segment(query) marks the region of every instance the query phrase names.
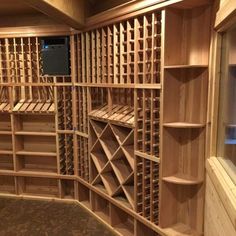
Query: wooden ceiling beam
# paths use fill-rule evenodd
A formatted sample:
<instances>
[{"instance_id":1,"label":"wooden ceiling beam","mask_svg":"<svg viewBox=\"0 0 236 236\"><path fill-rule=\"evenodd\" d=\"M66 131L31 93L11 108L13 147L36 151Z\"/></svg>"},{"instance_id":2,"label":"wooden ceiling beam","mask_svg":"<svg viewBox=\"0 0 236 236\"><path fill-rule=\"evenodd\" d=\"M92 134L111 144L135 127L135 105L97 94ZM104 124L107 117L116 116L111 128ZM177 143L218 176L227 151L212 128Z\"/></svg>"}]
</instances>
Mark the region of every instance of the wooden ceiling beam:
<instances>
[{"instance_id":1,"label":"wooden ceiling beam","mask_svg":"<svg viewBox=\"0 0 236 236\"><path fill-rule=\"evenodd\" d=\"M84 0L23 0L25 3L43 13L47 15L57 21L67 25L76 29L79 29L83 27L85 22L85 17Z\"/></svg>"}]
</instances>

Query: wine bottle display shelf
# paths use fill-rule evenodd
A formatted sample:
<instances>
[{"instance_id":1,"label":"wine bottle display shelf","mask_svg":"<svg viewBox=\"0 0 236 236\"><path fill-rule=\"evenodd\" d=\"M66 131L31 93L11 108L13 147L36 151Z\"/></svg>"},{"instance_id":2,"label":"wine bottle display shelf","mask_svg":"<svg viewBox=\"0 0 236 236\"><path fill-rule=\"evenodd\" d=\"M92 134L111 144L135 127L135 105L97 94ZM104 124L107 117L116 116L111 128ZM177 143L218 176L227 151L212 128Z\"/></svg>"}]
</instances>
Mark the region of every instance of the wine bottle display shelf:
<instances>
[{"instance_id":1,"label":"wine bottle display shelf","mask_svg":"<svg viewBox=\"0 0 236 236\"><path fill-rule=\"evenodd\" d=\"M106 105L103 106L98 108L89 113L89 116L95 119L103 121L108 121L116 123L122 125L130 127L133 127L134 125L134 110L132 107L119 105L113 105L111 109Z\"/></svg>"},{"instance_id":2,"label":"wine bottle display shelf","mask_svg":"<svg viewBox=\"0 0 236 236\"><path fill-rule=\"evenodd\" d=\"M120 201L125 204L134 209L134 153L133 149L134 141L134 133L133 129L119 126L108 123L105 123L91 119L90 122L90 127L91 131L90 134L92 147L91 150L91 183L95 186L104 191L110 196Z\"/></svg>"}]
</instances>

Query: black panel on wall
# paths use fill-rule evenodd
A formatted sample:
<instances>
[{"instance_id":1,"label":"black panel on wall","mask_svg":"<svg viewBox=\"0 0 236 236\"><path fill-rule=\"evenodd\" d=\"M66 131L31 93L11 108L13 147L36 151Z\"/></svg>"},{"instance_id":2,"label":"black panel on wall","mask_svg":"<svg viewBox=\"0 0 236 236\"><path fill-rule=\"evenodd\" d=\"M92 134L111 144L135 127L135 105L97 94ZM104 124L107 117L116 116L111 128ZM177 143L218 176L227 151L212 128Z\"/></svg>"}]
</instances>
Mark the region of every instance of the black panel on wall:
<instances>
[{"instance_id":1,"label":"black panel on wall","mask_svg":"<svg viewBox=\"0 0 236 236\"><path fill-rule=\"evenodd\" d=\"M46 38L41 38L41 46L42 68L42 74L45 75L69 75L70 73L70 64L69 49L70 51L69 44L69 37L44 37Z\"/></svg>"}]
</instances>

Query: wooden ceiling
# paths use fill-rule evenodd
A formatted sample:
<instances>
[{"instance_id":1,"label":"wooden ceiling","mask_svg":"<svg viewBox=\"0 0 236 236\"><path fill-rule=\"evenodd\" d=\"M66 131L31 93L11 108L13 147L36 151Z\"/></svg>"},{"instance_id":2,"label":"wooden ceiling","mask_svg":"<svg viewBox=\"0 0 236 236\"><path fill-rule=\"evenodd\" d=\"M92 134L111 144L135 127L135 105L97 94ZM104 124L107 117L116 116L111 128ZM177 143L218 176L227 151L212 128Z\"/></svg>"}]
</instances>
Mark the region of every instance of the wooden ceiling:
<instances>
[{"instance_id":1,"label":"wooden ceiling","mask_svg":"<svg viewBox=\"0 0 236 236\"><path fill-rule=\"evenodd\" d=\"M96 0L32 0L0 0L0 17L1 15L0 27L11 27L40 25L51 24L62 24L67 25L76 29L81 29L84 25L87 17L89 17L101 12L125 3L132 1L138 1L136 0L102 0L104 1Z\"/></svg>"},{"instance_id":2,"label":"wooden ceiling","mask_svg":"<svg viewBox=\"0 0 236 236\"><path fill-rule=\"evenodd\" d=\"M26 5L23 1L15 0L1 0L0 3L0 14L1 18L3 16L23 15L30 15L34 14L39 12L38 11L31 7L27 4Z\"/></svg>"}]
</instances>

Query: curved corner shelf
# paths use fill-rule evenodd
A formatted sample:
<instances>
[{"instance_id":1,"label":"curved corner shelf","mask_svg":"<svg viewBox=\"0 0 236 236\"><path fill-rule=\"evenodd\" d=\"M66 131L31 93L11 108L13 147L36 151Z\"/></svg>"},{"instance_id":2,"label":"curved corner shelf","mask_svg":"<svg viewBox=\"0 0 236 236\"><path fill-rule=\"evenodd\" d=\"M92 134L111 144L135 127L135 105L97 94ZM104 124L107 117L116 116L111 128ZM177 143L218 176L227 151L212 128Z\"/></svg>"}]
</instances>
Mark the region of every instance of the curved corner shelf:
<instances>
[{"instance_id":1,"label":"curved corner shelf","mask_svg":"<svg viewBox=\"0 0 236 236\"><path fill-rule=\"evenodd\" d=\"M196 123L182 122L170 122L168 123L163 123L164 128L165 127L174 128L201 128L205 127L205 124L200 123Z\"/></svg>"},{"instance_id":2,"label":"curved corner shelf","mask_svg":"<svg viewBox=\"0 0 236 236\"><path fill-rule=\"evenodd\" d=\"M201 179L199 179L184 175L178 174L174 175L165 177L162 178L163 181L170 183L181 185L197 185L202 183L204 181Z\"/></svg>"},{"instance_id":3,"label":"curved corner shelf","mask_svg":"<svg viewBox=\"0 0 236 236\"><path fill-rule=\"evenodd\" d=\"M201 68L205 69L203 68L208 68L208 65L206 64L200 64L190 65L187 64L183 65L167 65L163 67L166 69L186 69L197 68Z\"/></svg>"}]
</instances>

